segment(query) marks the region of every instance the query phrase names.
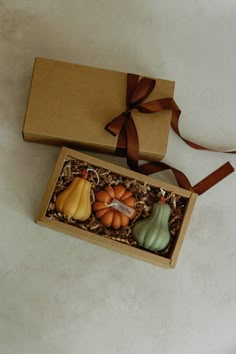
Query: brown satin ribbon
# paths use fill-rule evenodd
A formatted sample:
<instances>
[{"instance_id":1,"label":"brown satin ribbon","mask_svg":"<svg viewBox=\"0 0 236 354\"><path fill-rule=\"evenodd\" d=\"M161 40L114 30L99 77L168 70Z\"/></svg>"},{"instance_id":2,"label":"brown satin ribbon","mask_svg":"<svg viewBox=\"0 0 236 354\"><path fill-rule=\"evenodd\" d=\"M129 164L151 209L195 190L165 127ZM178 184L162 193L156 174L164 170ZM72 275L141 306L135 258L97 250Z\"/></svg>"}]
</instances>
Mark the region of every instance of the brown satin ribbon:
<instances>
[{"instance_id":1,"label":"brown satin ribbon","mask_svg":"<svg viewBox=\"0 0 236 354\"><path fill-rule=\"evenodd\" d=\"M181 112L175 101L171 98L158 99L148 102L143 102L150 94L153 90L156 84L155 80L146 77L141 78L137 75L131 74L127 74L126 110L106 125L105 129L114 135L118 135L117 147L116 152L120 153L125 147L125 152L127 156L127 163L131 169L147 175L170 169L171 169L180 187L191 190L200 195L206 191L234 171L233 166L228 162L219 168L194 186L192 186L187 177L180 171L162 162L149 162L143 165L139 166L139 143L137 130L132 115L132 110L137 110L143 113L150 113L159 112L163 110L172 110L171 125L176 134L190 146L195 149L204 150L215 151L193 143L182 137L179 131L178 125ZM231 153L236 153L236 151L232 151Z\"/></svg>"},{"instance_id":2,"label":"brown satin ribbon","mask_svg":"<svg viewBox=\"0 0 236 354\"><path fill-rule=\"evenodd\" d=\"M135 109L141 111L142 113L142 109L138 105L145 100L153 90L156 84L156 81L145 77L140 79L138 75L128 74L127 77L126 109L126 111L122 112L119 116L115 117L111 122L106 125L105 129L115 136L118 135L117 147L116 152L120 153L125 148L125 153L127 156L127 161L130 168L137 171L138 170L139 150L139 142L137 130L133 119L131 111Z\"/></svg>"}]
</instances>

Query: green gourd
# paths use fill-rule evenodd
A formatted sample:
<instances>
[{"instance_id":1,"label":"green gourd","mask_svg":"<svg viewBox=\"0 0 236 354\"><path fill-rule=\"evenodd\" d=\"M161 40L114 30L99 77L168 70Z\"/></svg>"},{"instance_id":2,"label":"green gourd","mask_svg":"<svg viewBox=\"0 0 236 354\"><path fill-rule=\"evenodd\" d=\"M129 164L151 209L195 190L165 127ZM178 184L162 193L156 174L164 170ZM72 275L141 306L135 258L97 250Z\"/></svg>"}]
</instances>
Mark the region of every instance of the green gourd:
<instances>
[{"instance_id":1,"label":"green gourd","mask_svg":"<svg viewBox=\"0 0 236 354\"><path fill-rule=\"evenodd\" d=\"M170 240L170 235L168 226L168 222L170 215L171 210L170 206L166 203L164 198L162 197L160 201L154 204L151 215L143 220L137 222L133 228L133 234L135 237L138 244L143 247L150 250L155 251L160 251L166 248Z\"/></svg>"}]
</instances>

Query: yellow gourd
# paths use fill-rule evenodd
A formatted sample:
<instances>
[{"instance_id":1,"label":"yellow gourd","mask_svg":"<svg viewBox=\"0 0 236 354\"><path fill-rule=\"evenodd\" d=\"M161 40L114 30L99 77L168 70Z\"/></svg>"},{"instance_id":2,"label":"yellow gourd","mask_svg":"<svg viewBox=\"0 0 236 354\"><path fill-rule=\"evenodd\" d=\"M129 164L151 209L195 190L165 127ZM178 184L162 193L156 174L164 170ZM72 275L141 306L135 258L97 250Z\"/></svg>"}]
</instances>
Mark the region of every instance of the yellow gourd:
<instances>
[{"instance_id":1,"label":"yellow gourd","mask_svg":"<svg viewBox=\"0 0 236 354\"><path fill-rule=\"evenodd\" d=\"M57 196L56 203L56 208L57 212L60 212L66 216L80 221L84 221L89 218L91 214L91 210L90 195L91 186L90 182L86 180L87 174L82 177L75 177L69 186Z\"/></svg>"}]
</instances>

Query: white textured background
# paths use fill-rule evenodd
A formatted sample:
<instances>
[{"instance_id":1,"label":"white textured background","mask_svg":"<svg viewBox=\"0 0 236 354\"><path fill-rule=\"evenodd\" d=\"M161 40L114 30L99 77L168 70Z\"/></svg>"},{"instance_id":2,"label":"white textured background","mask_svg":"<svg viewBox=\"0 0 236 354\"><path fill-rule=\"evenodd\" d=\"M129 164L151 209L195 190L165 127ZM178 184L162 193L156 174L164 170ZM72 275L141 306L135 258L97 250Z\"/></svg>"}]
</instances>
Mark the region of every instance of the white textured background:
<instances>
[{"instance_id":1,"label":"white textured background","mask_svg":"<svg viewBox=\"0 0 236 354\"><path fill-rule=\"evenodd\" d=\"M235 280L236 258L236 173L232 175L199 198L176 269L168 271L37 226L33 221L60 148L25 143L20 137L34 58L39 56L176 80L176 100L182 109L181 128L183 135L199 143L220 149L236 149L236 100L235 94L236 72L236 0L145 0L40 0L0 0L0 219L0 354L23 354L151 354L155 353L176 354L236 354L236 285ZM183 170L194 184L228 160L236 167L236 156L218 153L193 151L171 133L166 161ZM165 177L169 182L174 180L167 173ZM124 164L121 158L116 158L117 163Z\"/></svg>"}]
</instances>

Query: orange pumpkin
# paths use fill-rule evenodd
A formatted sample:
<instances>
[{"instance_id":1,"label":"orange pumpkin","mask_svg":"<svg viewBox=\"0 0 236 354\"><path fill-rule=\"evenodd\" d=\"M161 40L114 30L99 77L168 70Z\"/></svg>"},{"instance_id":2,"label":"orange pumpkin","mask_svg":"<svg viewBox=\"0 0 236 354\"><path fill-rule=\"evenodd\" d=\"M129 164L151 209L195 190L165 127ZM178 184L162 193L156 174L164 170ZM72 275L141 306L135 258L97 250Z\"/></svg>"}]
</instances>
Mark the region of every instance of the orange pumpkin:
<instances>
[{"instance_id":1,"label":"orange pumpkin","mask_svg":"<svg viewBox=\"0 0 236 354\"><path fill-rule=\"evenodd\" d=\"M101 220L102 224L107 227L111 227L118 230L122 226L127 226L130 220L136 216L136 212L135 209L131 217L128 216L115 209L111 206L108 205L112 203L113 199L119 200L122 203L126 205L131 208L134 208L136 200L132 195L132 192L128 191L123 185L120 184L114 187L110 186L106 186L104 190L97 192L96 197L96 201L93 206L93 209L97 218Z\"/></svg>"}]
</instances>

